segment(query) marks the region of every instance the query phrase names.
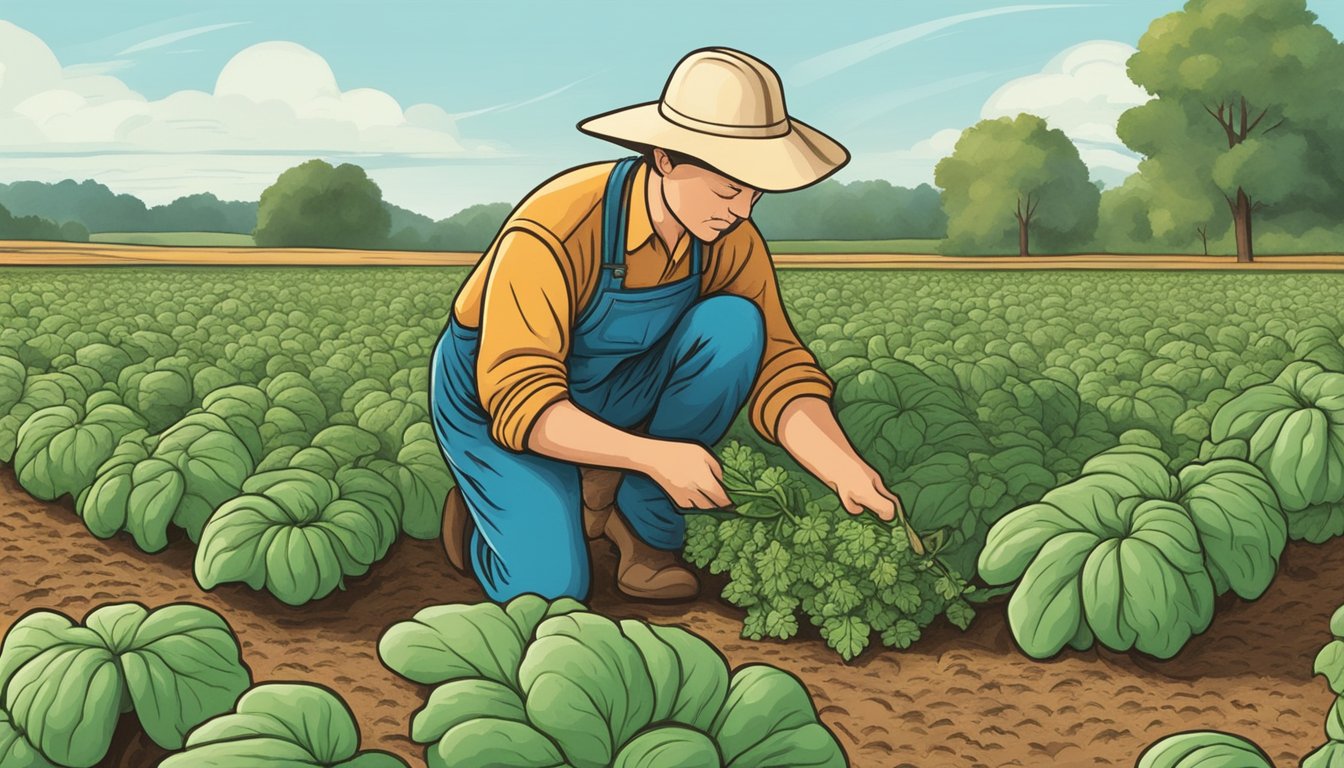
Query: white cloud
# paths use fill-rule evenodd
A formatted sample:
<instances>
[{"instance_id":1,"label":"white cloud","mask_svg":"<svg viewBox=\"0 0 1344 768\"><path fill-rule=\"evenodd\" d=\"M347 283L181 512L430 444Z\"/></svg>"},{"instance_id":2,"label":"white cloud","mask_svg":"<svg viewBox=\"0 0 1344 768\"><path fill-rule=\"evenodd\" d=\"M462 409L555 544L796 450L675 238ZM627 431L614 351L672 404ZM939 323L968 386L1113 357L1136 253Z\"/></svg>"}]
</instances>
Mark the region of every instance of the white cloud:
<instances>
[{"instance_id":1,"label":"white cloud","mask_svg":"<svg viewBox=\"0 0 1344 768\"><path fill-rule=\"evenodd\" d=\"M879 178L885 179L896 185L911 187L933 182L933 168L939 160L951 154L962 131L950 128L941 130L917 142L907 149L867 152L856 151L852 162L836 177L842 181Z\"/></svg>"},{"instance_id":2,"label":"white cloud","mask_svg":"<svg viewBox=\"0 0 1344 768\"><path fill-rule=\"evenodd\" d=\"M8 179L94 178L120 192L133 193L152 205L206 189L224 198L254 199L286 168L313 157L356 162L368 168L412 163L435 168L461 160L512 156L508 149L495 143L462 139L450 114L435 104L415 104L403 108L390 94L371 88L342 89L324 57L294 42L268 41L245 48L224 64L211 91L182 90L152 101L117 79L87 67L63 68L43 40L11 23L0 20L0 156Z\"/></svg>"},{"instance_id":3,"label":"white cloud","mask_svg":"<svg viewBox=\"0 0 1344 768\"><path fill-rule=\"evenodd\" d=\"M1116 124L1121 114L1128 109L1147 102L1151 96L1129 79L1126 69L1127 60L1137 51L1132 46L1115 41L1093 40L1071 47L1053 58L1040 72L1010 81L989 97L982 109L982 118L993 118L1026 112L1045 118L1051 127L1060 129L1078 145L1084 161L1100 178L1131 173L1137 168L1138 156L1125 147L1116 134Z\"/></svg>"},{"instance_id":4,"label":"white cloud","mask_svg":"<svg viewBox=\"0 0 1344 768\"><path fill-rule=\"evenodd\" d=\"M1136 49L1115 41L1095 40L1070 47L1049 61L1040 72L1009 81L989 96L980 113L986 119L1029 113L1044 117L1052 128L1060 129L1075 143L1093 178L1115 187L1136 170L1140 158L1119 141L1115 126L1122 112L1149 101L1150 96L1127 77L1126 62ZM858 152L842 178L855 179L886 178L894 183L908 185L932 182L936 161L952 153L962 129L945 128L901 151Z\"/></svg>"}]
</instances>

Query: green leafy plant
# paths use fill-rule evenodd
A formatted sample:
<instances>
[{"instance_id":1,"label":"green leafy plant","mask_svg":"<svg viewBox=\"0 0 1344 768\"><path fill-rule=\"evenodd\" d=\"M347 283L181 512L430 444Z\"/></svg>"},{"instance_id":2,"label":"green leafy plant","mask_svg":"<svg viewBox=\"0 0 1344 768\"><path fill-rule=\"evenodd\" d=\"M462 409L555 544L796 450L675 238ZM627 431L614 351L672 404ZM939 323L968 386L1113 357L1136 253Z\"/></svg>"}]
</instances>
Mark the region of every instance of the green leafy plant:
<instances>
[{"instance_id":1,"label":"green leafy plant","mask_svg":"<svg viewBox=\"0 0 1344 768\"><path fill-rule=\"evenodd\" d=\"M406 768L405 762L389 753L378 751L358 752L360 736L356 722L347 705L332 691L313 684L268 683L255 686L242 695L233 711L214 717L192 730L185 741L185 750L170 756L160 763L160 768L241 768L245 766L285 766L289 768Z\"/></svg>"},{"instance_id":2,"label":"green leafy plant","mask_svg":"<svg viewBox=\"0 0 1344 768\"><path fill-rule=\"evenodd\" d=\"M246 442L234 430L243 428L237 419L232 424L214 413L200 412L189 415L152 439L140 431L125 434L121 443L99 468L95 481L76 496L76 509L94 534L105 539L122 530L130 532L141 548L152 553L165 548L170 524L183 528L194 542L200 539L207 520L221 503L236 495L253 469L253 459Z\"/></svg>"},{"instance_id":3,"label":"green leafy plant","mask_svg":"<svg viewBox=\"0 0 1344 768\"><path fill-rule=\"evenodd\" d=\"M1233 446L1244 449L1244 456L1264 471L1287 513L1291 537L1316 543L1344 534L1344 373L1326 370L1311 360L1290 363L1272 382L1252 387L1219 408L1211 426L1212 442L1240 441Z\"/></svg>"},{"instance_id":4,"label":"green leafy plant","mask_svg":"<svg viewBox=\"0 0 1344 768\"><path fill-rule=\"evenodd\" d=\"M1168 736L1148 747L1140 757L1137 768L1191 768L1195 766L1222 765L1250 768L1275 768L1264 750L1243 737L1219 731L1192 731ZM1329 625L1333 638L1317 654L1313 668L1314 674L1323 676L1336 697L1327 715L1324 727L1326 742L1306 756L1301 763L1301 768L1333 768L1344 762L1344 605L1332 614Z\"/></svg>"},{"instance_id":5,"label":"green leafy plant","mask_svg":"<svg viewBox=\"0 0 1344 768\"><path fill-rule=\"evenodd\" d=\"M631 620L613 621L591 613L574 600L548 601L528 594L501 606L493 604L433 606L389 628L379 642L380 657L391 669L414 682L436 686L411 723L411 737L426 745L429 768L499 768L540 766L672 768L688 764L742 768L786 765L802 767L847 765L841 746L820 722L805 687L794 677L768 665L747 665L732 672L714 648L688 631Z\"/></svg>"},{"instance_id":6,"label":"green leafy plant","mask_svg":"<svg viewBox=\"0 0 1344 768\"><path fill-rule=\"evenodd\" d=\"M43 610L30 612L11 627L0 650L0 760L4 766L89 768L105 756L120 715L133 711L150 739L166 749L179 749L189 729L209 718L228 710L250 683L250 674L241 661L238 643L226 622L212 610L189 604L170 605L152 611L136 603L105 604L88 615L82 626L61 613Z\"/></svg>"},{"instance_id":7,"label":"green leafy plant","mask_svg":"<svg viewBox=\"0 0 1344 768\"><path fill-rule=\"evenodd\" d=\"M44 408L33 413L19 429L14 464L20 484L37 499L52 500L64 494L76 494L91 484L98 467L112 455L119 442L125 435L146 426L143 419L116 401L115 393L103 391L92 394L82 408L63 405Z\"/></svg>"},{"instance_id":8,"label":"green leafy plant","mask_svg":"<svg viewBox=\"0 0 1344 768\"><path fill-rule=\"evenodd\" d=\"M980 559L980 576L992 585L1018 582L1008 606L1009 624L1018 643L1026 653L1038 659L1054 655L1067 644L1082 650L1096 641L1115 650L1137 649L1164 659L1174 655L1193 635L1204 631L1213 617L1213 597L1230 590L1249 600L1260 596L1273 579L1286 539L1286 523L1272 489L1256 466L1233 458L1189 465L1174 477L1167 468L1169 458L1159 450L1141 445L1122 445L1091 458L1076 480L1047 492L1039 503L1027 505L1008 514L992 528Z\"/></svg>"},{"instance_id":9,"label":"green leafy plant","mask_svg":"<svg viewBox=\"0 0 1344 768\"><path fill-rule=\"evenodd\" d=\"M1326 742L1303 759L1302 768L1330 768L1344 762L1344 605L1335 610L1329 624L1332 639L1318 653L1313 664L1313 674L1325 677L1330 689L1336 696L1327 716L1325 726Z\"/></svg>"},{"instance_id":10,"label":"green leafy plant","mask_svg":"<svg viewBox=\"0 0 1344 768\"><path fill-rule=\"evenodd\" d=\"M325 596L344 584L344 577L363 575L373 563L385 556L397 534L397 491L372 471L352 467L336 473L335 481L305 468L290 468L261 472L243 481L240 494L222 505L206 525L195 559L195 576L203 588L210 589L224 582L241 581L258 590L264 588L288 605L299 605ZM345 493L341 481L351 490Z\"/></svg>"},{"instance_id":11,"label":"green leafy plant","mask_svg":"<svg viewBox=\"0 0 1344 768\"><path fill-rule=\"evenodd\" d=\"M814 499L799 475L767 464L762 454L733 440L721 450L725 483L736 508L718 513L690 515L685 555L688 561L713 573L729 573L722 597L745 610L743 637L791 639L799 630L799 611L819 628L828 645L848 660L862 653L876 632L885 645L904 648L918 639L921 629L942 613L964 630L975 614L965 597L974 589L937 559L948 534L940 530L922 539L908 525L883 523L870 514L855 517L842 510L834 493ZM923 555L914 553L915 545L928 548Z\"/></svg>"},{"instance_id":12,"label":"green leafy plant","mask_svg":"<svg viewBox=\"0 0 1344 768\"><path fill-rule=\"evenodd\" d=\"M1275 768L1265 751L1252 742L1239 736L1218 731L1192 731L1168 736L1150 746L1141 755L1136 768L1192 768L1199 766L1235 766L1239 768Z\"/></svg>"}]
</instances>

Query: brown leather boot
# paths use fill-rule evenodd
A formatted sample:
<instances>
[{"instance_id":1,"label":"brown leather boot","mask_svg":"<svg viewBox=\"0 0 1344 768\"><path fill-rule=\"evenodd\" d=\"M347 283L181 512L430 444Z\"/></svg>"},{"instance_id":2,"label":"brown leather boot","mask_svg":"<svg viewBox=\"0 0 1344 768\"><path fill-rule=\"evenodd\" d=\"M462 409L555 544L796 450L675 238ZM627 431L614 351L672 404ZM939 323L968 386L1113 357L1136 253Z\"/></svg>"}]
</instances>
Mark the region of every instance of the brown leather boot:
<instances>
[{"instance_id":1,"label":"brown leather boot","mask_svg":"<svg viewBox=\"0 0 1344 768\"><path fill-rule=\"evenodd\" d=\"M617 487L623 474L620 470L596 467L585 467L581 470L585 533L588 540L594 540L603 536L608 520L614 509L614 501Z\"/></svg>"},{"instance_id":2,"label":"brown leather boot","mask_svg":"<svg viewBox=\"0 0 1344 768\"><path fill-rule=\"evenodd\" d=\"M445 501L442 528L442 542L449 561L456 569L463 573L469 573L470 568L469 563L468 548L474 528L474 523L459 488L455 485L448 493Z\"/></svg>"},{"instance_id":3,"label":"brown leather boot","mask_svg":"<svg viewBox=\"0 0 1344 768\"><path fill-rule=\"evenodd\" d=\"M608 517L604 533L617 547L619 554L616 578L618 590L627 596L642 600L665 601L688 601L698 596L700 585L694 572L683 566L675 552L656 549L643 542L630 528L623 516L617 511Z\"/></svg>"}]
</instances>

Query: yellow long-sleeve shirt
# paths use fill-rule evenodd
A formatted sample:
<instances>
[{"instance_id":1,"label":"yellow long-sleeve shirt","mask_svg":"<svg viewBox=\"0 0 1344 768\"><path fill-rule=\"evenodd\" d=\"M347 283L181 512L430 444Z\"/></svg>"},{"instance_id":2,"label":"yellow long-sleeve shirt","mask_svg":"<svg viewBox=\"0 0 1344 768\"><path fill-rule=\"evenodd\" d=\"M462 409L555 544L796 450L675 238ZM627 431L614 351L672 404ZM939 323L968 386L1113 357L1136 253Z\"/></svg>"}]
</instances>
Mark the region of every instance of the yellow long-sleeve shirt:
<instances>
[{"instance_id":1,"label":"yellow long-sleeve shirt","mask_svg":"<svg viewBox=\"0 0 1344 768\"><path fill-rule=\"evenodd\" d=\"M601 204L612 161L572 168L538 187L515 209L454 300L453 312L460 326L481 329L476 381L482 406L490 418L492 439L515 451L524 451L532 424L547 406L568 396L565 360L569 351L571 328L595 291L601 260ZM744 296L762 309L766 338L762 362L747 403L751 424L766 440L777 442L776 425L787 402L803 394L832 398L835 386L797 336L783 306L770 256L761 234L749 219L704 249L700 295L723 293ZM636 168L630 194L624 285L629 288L649 287L685 278L690 275L689 234L683 235L669 256L661 239L655 234L647 204L647 164Z\"/></svg>"}]
</instances>

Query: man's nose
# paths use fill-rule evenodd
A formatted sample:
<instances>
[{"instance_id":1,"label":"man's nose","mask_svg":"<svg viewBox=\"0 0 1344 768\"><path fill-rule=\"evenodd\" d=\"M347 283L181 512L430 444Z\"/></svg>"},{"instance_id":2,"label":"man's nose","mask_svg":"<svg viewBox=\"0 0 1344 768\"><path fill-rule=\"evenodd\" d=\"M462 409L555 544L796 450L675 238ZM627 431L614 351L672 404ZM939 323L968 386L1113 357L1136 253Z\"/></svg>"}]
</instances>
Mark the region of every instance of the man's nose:
<instances>
[{"instance_id":1,"label":"man's nose","mask_svg":"<svg viewBox=\"0 0 1344 768\"><path fill-rule=\"evenodd\" d=\"M750 196L740 194L728 202L729 211L739 219L745 219L749 217L752 207L752 201Z\"/></svg>"}]
</instances>

